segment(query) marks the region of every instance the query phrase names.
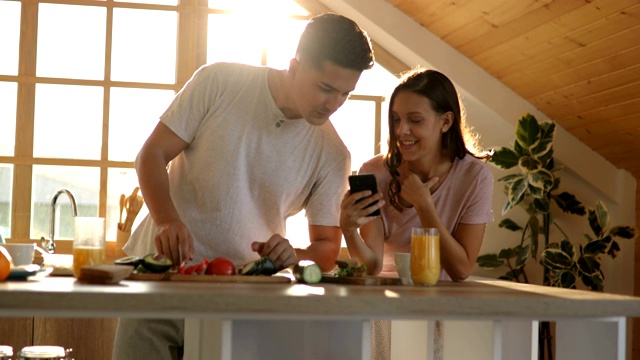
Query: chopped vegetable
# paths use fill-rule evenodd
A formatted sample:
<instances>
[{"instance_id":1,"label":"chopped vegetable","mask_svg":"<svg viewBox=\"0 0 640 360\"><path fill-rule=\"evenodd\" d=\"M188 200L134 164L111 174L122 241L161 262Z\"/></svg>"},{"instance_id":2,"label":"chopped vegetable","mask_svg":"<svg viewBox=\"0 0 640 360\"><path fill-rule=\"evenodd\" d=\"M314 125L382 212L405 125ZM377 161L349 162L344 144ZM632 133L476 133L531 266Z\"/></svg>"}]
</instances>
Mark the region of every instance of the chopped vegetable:
<instances>
[{"instance_id":1,"label":"chopped vegetable","mask_svg":"<svg viewBox=\"0 0 640 360\"><path fill-rule=\"evenodd\" d=\"M311 284L320 282L322 278L322 271L320 267L314 261L308 260L302 260L293 266L293 274L297 281L304 283Z\"/></svg>"},{"instance_id":2,"label":"chopped vegetable","mask_svg":"<svg viewBox=\"0 0 640 360\"><path fill-rule=\"evenodd\" d=\"M113 264L120 265L129 265L135 267L133 268L137 268L140 264L142 260L142 258L137 256L128 256L126 257L120 258L115 260Z\"/></svg>"},{"instance_id":3,"label":"chopped vegetable","mask_svg":"<svg viewBox=\"0 0 640 360\"><path fill-rule=\"evenodd\" d=\"M211 260L208 265L205 274L210 275L235 275L236 273L235 265L230 260L223 257L218 257Z\"/></svg>"},{"instance_id":4,"label":"chopped vegetable","mask_svg":"<svg viewBox=\"0 0 640 360\"><path fill-rule=\"evenodd\" d=\"M152 254L145 255L142 259L141 265L150 272L155 273L163 273L171 269L174 263L168 258L162 255L152 253Z\"/></svg>"},{"instance_id":5,"label":"chopped vegetable","mask_svg":"<svg viewBox=\"0 0 640 360\"><path fill-rule=\"evenodd\" d=\"M366 266L363 264L358 266L356 262L350 262L337 260L336 263L338 266L337 277L348 277L363 276L366 272Z\"/></svg>"},{"instance_id":6,"label":"chopped vegetable","mask_svg":"<svg viewBox=\"0 0 640 360\"><path fill-rule=\"evenodd\" d=\"M273 275L278 271L275 263L267 257L264 256L259 259L248 263L243 266L240 272L241 275Z\"/></svg>"}]
</instances>

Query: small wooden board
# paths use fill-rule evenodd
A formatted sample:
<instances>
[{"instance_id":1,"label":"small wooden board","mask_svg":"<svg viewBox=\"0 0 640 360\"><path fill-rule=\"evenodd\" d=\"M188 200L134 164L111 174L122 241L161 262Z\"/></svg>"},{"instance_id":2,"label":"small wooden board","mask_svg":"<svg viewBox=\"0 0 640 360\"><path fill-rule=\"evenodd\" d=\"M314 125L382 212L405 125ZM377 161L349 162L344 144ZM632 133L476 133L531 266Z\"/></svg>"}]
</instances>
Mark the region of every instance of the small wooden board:
<instances>
[{"instance_id":1,"label":"small wooden board","mask_svg":"<svg viewBox=\"0 0 640 360\"><path fill-rule=\"evenodd\" d=\"M355 285L402 285L402 282L400 278L391 277L371 276L364 276L344 277L330 276L324 275L321 280L322 283L352 284Z\"/></svg>"},{"instance_id":2,"label":"small wooden board","mask_svg":"<svg viewBox=\"0 0 640 360\"><path fill-rule=\"evenodd\" d=\"M195 282L214 282L237 283L290 283L291 281L288 277L282 276L255 276L233 275L188 275L172 273L153 274L153 273L142 274L138 273L132 273L126 280L151 281L172 281Z\"/></svg>"}]
</instances>

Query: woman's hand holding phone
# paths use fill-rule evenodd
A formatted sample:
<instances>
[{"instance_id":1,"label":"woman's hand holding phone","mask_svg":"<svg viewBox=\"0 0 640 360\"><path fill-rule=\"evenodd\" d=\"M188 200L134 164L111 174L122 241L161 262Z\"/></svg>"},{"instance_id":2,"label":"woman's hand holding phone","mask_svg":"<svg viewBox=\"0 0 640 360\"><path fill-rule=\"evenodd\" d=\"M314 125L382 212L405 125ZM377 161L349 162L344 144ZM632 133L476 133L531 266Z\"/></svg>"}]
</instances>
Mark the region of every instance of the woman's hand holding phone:
<instances>
[{"instance_id":1,"label":"woman's hand holding phone","mask_svg":"<svg viewBox=\"0 0 640 360\"><path fill-rule=\"evenodd\" d=\"M350 193L353 194L369 191L369 193L361 194L362 195L357 202L363 201L368 206L372 205L376 205L381 196L377 196L377 199L369 199L368 197L369 195L373 196L378 194L376 178L373 174L363 174L359 175L353 175L349 176ZM377 208L373 211L365 216L379 216L380 214L379 208Z\"/></svg>"},{"instance_id":2,"label":"woman's hand holding phone","mask_svg":"<svg viewBox=\"0 0 640 360\"><path fill-rule=\"evenodd\" d=\"M345 235L356 232L363 225L373 220L380 213L379 210L384 204L384 200L382 200L382 194L377 192L377 187L374 176L369 174L365 176L361 175L354 175L350 176L349 181L351 189L346 192L341 204L340 223L341 229Z\"/></svg>"}]
</instances>

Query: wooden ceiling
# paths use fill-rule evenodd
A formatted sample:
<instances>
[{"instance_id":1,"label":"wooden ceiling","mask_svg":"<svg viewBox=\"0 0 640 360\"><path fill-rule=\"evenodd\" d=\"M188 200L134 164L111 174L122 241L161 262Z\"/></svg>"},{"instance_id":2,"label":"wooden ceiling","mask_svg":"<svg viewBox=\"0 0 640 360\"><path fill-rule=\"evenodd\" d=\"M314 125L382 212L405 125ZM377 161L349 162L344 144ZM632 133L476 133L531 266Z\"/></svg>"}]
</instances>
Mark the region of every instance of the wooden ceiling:
<instances>
[{"instance_id":1,"label":"wooden ceiling","mask_svg":"<svg viewBox=\"0 0 640 360\"><path fill-rule=\"evenodd\" d=\"M498 79L580 140L619 168L624 168L640 180L640 0L386 0Z\"/></svg>"}]
</instances>

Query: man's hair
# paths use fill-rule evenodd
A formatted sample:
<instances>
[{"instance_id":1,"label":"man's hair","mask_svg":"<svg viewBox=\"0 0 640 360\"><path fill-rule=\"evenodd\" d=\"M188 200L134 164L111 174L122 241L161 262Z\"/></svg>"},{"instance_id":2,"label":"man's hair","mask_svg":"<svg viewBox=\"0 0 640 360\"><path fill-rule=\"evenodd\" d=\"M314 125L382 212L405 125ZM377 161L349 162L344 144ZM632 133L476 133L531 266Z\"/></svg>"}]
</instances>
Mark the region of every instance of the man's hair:
<instances>
[{"instance_id":1,"label":"man's hair","mask_svg":"<svg viewBox=\"0 0 640 360\"><path fill-rule=\"evenodd\" d=\"M325 61L329 61L341 67L362 72L372 67L374 63L374 58L369 36L355 22L343 16L332 13L326 13L315 17L310 20L300 38L295 58L300 61L307 61L320 70Z\"/></svg>"}]
</instances>

